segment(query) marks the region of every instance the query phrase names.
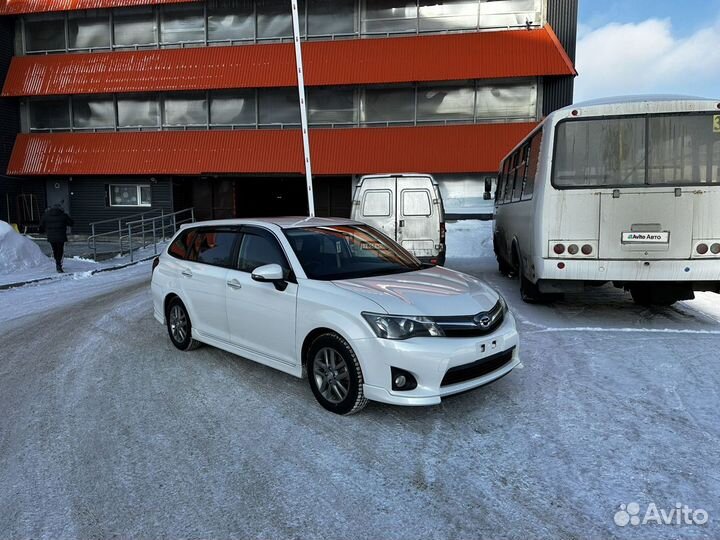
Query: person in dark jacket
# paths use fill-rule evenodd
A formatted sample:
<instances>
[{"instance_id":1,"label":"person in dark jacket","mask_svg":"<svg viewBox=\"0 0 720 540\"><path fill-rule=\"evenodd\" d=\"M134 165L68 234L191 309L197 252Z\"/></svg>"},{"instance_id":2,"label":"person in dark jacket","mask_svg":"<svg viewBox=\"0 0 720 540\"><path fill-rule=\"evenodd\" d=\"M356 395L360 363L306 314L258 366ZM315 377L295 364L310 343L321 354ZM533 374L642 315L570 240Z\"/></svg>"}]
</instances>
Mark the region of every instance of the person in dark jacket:
<instances>
[{"instance_id":1,"label":"person in dark jacket","mask_svg":"<svg viewBox=\"0 0 720 540\"><path fill-rule=\"evenodd\" d=\"M67 240L67 227L74 224L73 220L63 210L61 204L58 204L46 210L40 221L40 231L46 233L47 239L52 248L54 258L56 262L56 269L58 273L62 273L63 269L62 265L64 252L64 245Z\"/></svg>"}]
</instances>

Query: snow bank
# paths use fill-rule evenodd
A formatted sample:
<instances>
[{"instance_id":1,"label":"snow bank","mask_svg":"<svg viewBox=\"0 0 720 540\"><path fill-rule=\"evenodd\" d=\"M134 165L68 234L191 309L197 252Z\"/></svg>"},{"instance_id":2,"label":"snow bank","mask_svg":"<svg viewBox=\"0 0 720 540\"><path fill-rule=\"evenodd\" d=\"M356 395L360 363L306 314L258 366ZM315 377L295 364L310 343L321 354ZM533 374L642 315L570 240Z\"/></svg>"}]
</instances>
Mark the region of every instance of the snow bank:
<instances>
[{"instance_id":1,"label":"snow bank","mask_svg":"<svg viewBox=\"0 0 720 540\"><path fill-rule=\"evenodd\" d=\"M50 259L44 255L38 246L31 240L19 234L6 222L0 220L0 274L9 274L17 271L44 266L50 264Z\"/></svg>"},{"instance_id":2,"label":"snow bank","mask_svg":"<svg viewBox=\"0 0 720 540\"><path fill-rule=\"evenodd\" d=\"M465 220L447 223L447 237L446 241L448 258L463 258L494 257L492 242L493 221Z\"/></svg>"}]
</instances>

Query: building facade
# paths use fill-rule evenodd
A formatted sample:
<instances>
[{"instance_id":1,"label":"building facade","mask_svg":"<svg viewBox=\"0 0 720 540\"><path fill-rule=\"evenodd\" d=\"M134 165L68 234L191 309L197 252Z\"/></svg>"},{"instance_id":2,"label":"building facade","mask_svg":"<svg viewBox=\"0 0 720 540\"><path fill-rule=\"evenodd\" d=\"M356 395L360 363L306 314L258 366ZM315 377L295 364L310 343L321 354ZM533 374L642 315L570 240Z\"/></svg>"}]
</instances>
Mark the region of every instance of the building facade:
<instances>
[{"instance_id":1,"label":"building facade","mask_svg":"<svg viewBox=\"0 0 720 540\"><path fill-rule=\"evenodd\" d=\"M90 222L158 209L169 211L194 207L199 219L306 214L304 164L290 0L0 0L0 75L4 80L0 105L0 197L0 218L32 226L39 210L60 202L76 220L75 232L86 233ZM572 102L578 0L306 0L299 5L316 210L318 215L349 216L353 181L363 174L393 172L432 172L440 182L447 212L451 218L473 218L487 212L483 198L485 178L494 177L500 160L545 114Z\"/></svg>"}]
</instances>

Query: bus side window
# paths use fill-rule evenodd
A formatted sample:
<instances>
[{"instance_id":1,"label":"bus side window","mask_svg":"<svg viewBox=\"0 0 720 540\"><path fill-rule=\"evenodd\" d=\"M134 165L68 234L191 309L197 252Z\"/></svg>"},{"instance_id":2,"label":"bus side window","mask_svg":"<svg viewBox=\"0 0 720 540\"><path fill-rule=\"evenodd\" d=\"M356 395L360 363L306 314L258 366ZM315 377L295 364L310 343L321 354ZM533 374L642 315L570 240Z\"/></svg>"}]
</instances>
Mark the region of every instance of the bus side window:
<instances>
[{"instance_id":1,"label":"bus side window","mask_svg":"<svg viewBox=\"0 0 720 540\"><path fill-rule=\"evenodd\" d=\"M516 178L516 171L518 156L517 152L511 156L508 160L509 165L507 170L508 172L507 180L505 186L503 199L505 204L512 202L512 196L514 189Z\"/></svg>"},{"instance_id":2,"label":"bus side window","mask_svg":"<svg viewBox=\"0 0 720 540\"><path fill-rule=\"evenodd\" d=\"M527 173L527 179L522 194L522 200L529 200L533 197L535 182L539 168L540 152L543 132L542 129L535 134L530 142Z\"/></svg>"},{"instance_id":3,"label":"bus side window","mask_svg":"<svg viewBox=\"0 0 720 540\"><path fill-rule=\"evenodd\" d=\"M508 158L504 161L502 171L500 177L498 181L498 186L496 192L496 204L500 205L504 204L504 198L506 189L507 191L508 181L508 173L510 158Z\"/></svg>"},{"instance_id":4,"label":"bus side window","mask_svg":"<svg viewBox=\"0 0 720 540\"><path fill-rule=\"evenodd\" d=\"M520 202L522 190L524 189L527 175L527 168L529 149L529 145L525 143L518 151L518 161L516 169L516 179L512 196L512 202Z\"/></svg>"}]
</instances>

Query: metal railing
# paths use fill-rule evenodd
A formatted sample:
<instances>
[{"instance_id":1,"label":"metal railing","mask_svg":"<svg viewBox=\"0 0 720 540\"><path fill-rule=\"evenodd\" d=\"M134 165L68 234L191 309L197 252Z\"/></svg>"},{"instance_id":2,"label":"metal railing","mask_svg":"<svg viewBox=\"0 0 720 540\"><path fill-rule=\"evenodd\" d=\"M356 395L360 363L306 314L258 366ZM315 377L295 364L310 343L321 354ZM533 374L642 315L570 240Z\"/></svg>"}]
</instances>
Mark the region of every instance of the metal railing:
<instances>
[{"instance_id":1,"label":"metal railing","mask_svg":"<svg viewBox=\"0 0 720 540\"><path fill-rule=\"evenodd\" d=\"M173 236L182 224L195 222L194 208L190 208L167 214L163 210L156 210L124 217L120 219L105 220L91 224L91 234L88 238L88 246L93 252L93 256L96 261L98 244L116 244L120 257L126 253L130 255L130 261L134 263L135 251L153 245L155 255L158 251L157 244ZM108 223L117 224L117 228L106 232L96 233L96 226L108 224Z\"/></svg>"}]
</instances>

